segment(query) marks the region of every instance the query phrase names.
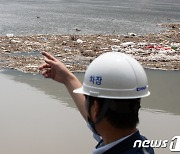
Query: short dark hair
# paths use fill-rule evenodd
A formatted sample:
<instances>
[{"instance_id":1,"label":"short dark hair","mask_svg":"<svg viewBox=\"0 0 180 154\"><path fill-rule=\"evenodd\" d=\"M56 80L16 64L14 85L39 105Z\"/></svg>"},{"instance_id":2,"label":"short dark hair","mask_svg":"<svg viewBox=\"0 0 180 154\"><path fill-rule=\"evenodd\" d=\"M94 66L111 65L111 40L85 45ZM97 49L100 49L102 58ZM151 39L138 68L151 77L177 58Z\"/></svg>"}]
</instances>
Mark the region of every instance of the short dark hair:
<instances>
[{"instance_id":1,"label":"short dark hair","mask_svg":"<svg viewBox=\"0 0 180 154\"><path fill-rule=\"evenodd\" d=\"M90 100L89 108L91 107L95 100L97 101L102 111L102 109L105 103L109 103L109 105L104 117L105 118L109 121L111 125L117 128L124 129L130 129L136 127L139 122L138 112L140 107L140 98L136 99L110 99L100 98L89 96L89 102Z\"/></svg>"}]
</instances>

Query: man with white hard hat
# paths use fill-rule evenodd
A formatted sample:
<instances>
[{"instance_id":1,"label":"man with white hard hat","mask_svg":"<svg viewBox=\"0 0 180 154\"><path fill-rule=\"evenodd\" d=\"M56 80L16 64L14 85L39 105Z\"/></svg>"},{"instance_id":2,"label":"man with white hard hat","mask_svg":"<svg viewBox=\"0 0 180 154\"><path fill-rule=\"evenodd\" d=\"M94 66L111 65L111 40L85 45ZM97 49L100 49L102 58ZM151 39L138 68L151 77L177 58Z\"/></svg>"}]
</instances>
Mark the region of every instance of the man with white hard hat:
<instances>
[{"instance_id":1,"label":"man with white hard hat","mask_svg":"<svg viewBox=\"0 0 180 154\"><path fill-rule=\"evenodd\" d=\"M140 134L136 127L139 121L138 114L140 106L140 99L147 96L151 93L148 90L148 84L146 74L142 66L133 58L125 54L117 52L108 52L101 55L94 60L89 66L86 71L83 84L76 78L74 74L69 71L64 64L51 55L46 52L41 52L45 57L45 63L38 68L42 71L43 76L47 78L51 78L65 85L72 97L77 107L84 118L87 122L89 127L94 134L94 138L99 142L93 152L95 154L154 154L154 150L150 147L145 148L140 146L134 146L135 141L139 140L143 142L146 138Z\"/></svg>"}]
</instances>

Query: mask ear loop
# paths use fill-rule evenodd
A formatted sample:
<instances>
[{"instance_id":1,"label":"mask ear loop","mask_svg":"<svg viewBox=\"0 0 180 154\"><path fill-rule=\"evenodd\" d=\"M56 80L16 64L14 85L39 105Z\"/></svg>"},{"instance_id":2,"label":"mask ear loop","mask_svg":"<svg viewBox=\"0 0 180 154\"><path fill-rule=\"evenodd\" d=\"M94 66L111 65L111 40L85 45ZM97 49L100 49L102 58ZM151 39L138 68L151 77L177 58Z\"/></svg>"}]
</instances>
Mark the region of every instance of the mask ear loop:
<instances>
[{"instance_id":1,"label":"mask ear loop","mask_svg":"<svg viewBox=\"0 0 180 154\"><path fill-rule=\"evenodd\" d=\"M99 114L97 119L95 123L96 124L100 122L105 116L109 107L109 103L110 105L109 101L104 101L103 104L103 106L100 113Z\"/></svg>"}]
</instances>

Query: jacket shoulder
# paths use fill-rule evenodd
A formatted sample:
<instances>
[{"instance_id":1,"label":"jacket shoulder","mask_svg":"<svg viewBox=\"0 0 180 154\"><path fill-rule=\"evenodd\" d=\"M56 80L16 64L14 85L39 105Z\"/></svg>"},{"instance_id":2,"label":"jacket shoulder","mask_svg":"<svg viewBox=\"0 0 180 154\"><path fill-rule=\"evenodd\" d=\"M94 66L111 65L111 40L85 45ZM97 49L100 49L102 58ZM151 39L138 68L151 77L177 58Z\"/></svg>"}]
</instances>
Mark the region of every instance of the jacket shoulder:
<instances>
[{"instance_id":1,"label":"jacket shoulder","mask_svg":"<svg viewBox=\"0 0 180 154\"><path fill-rule=\"evenodd\" d=\"M148 148L138 147L132 147L134 146L134 142L137 140L141 140L142 141L147 140L147 138L141 135L140 134L138 130L135 134L134 132L134 134L123 141L119 143L102 154L154 154L154 152L153 148L149 147Z\"/></svg>"}]
</instances>

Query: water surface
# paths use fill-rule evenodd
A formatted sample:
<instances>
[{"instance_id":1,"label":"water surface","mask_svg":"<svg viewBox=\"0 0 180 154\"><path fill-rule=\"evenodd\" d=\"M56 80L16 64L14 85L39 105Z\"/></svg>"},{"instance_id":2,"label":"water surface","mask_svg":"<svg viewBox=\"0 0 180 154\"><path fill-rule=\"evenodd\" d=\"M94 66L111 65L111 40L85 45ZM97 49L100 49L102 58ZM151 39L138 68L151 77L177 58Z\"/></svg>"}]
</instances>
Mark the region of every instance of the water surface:
<instances>
[{"instance_id":1,"label":"water surface","mask_svg":"<svg viewBox=\"0 0 180 154\"><path fill-rule=\"evenodd\" d=\"M8 33L12 33L16 35L53 34L99 34L103 33L108 34L126 34L129 32L133 32L139 34L143 34L151 32L159 32L160 28L156 24L163 23L167 23L180 22L180 0L35 0L21 0L23 1L15 0L0 0L0 35L5 35ZM77 31L74 29L79 29L82 31Z\"/></svg>"},{"instance_id":2,"label":"water surface","mask_svg":"<svg viewBox=\"0 0 180 154\"><path fill-rule=\"evenodd\" d=\"M45 79L40 75L25 74L17 71L9 70L10 69L0 71L0 86L1 84L0 93L1 98L0 105L0 153L7 154L15 153L16 154L40 154L77 153L91 153L96 143L93 139L90 132L86 126L86 124L79 113L65 87L49 79ZM151 94L148 98L143 99L141 106L142 106L140 113L140 123L138 126L142 134L151 140L170 140L175 136L180 136L179 129L180 131L180 97L179 93L180 89L179 71L166 71L146 70L149 79L149 83ZM157 154L170 154L169 148L161 149L155 149ZM84 74L82 73L76 73L77 76L82 82Z\"/></svg>"}]
</instances>

